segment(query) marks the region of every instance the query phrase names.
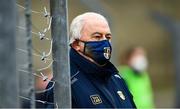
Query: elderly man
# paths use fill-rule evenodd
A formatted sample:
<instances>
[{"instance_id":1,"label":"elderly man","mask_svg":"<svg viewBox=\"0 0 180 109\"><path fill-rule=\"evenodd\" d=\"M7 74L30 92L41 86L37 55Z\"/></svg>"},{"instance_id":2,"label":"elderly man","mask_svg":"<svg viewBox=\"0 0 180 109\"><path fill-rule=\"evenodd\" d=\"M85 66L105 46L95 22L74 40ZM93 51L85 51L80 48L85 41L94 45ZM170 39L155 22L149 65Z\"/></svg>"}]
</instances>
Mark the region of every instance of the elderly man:
<instances>
[{"instance_id":1,"label":"elderly man","mask_svg":"<svg viewBox=\"0 0 180 109\"><path fill-rule=\"evenodd\" d=\"M124 80L118 75L118 71L110 61L111 53L112 52L111 41L112 35L107 21L102 15L92 12L88 12L83 14L76 17L72 22L70 28L70 47L71 45L70 54L71 79L72 97L72 107L75 108L135 108L135 104L134 104L132 96L124 82ZM52 89L47 95L49 102L53 102L52 93ZM48 87L52 86L49 83Z\"/></svg>"}]
</instances>

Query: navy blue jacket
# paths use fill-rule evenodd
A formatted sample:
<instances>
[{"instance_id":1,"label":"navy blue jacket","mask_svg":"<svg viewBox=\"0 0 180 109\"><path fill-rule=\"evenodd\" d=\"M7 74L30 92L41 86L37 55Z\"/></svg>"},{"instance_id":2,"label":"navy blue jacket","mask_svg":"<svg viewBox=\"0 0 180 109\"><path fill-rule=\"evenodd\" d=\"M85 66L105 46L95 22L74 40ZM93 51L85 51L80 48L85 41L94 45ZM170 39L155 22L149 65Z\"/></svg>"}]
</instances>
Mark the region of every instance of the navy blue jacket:
<instances>
[{"instance_id":1,"label":"navy blue jacket","mask_svg":"<svg viewBox=\"0 0 180 109\"><path fill-rule=\"evenodd\" d=\"M75 108L136 108L136 107L133 101L133 98L126 85L124 81L120 75L118 75L118 71L109 61L105 66L101 67L100 67L93 63L88 60L82 56L73 49L71 47L70 53L70 57L71 77L71 81L72 101L72 107ZM53 102L53 90L51 90L47 93L46 97L48 102ZM47 103L47 107L51 107L51 105ZM49 87L53 84L49 84L48 87Z\"/></svg>"}]
</instances>

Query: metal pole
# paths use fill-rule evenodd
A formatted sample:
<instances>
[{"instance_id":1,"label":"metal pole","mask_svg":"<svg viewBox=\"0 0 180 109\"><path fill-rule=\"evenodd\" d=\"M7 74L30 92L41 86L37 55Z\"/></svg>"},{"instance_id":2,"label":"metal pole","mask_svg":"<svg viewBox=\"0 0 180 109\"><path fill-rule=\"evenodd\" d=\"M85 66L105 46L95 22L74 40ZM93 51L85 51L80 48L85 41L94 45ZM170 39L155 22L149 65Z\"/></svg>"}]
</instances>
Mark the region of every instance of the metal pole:
<instances>
[{"instance_id":1,"label":"metal pole","mask_svg":"<svg viewBox=\"0 0 180 109\"><path fill-rule=\"evenodd\" d=\"M27 91L28 98L32 99L31 100L30 103L30 107L33 108L35 108L35 90L34 86L35 82L35 79L32 73L33 73L32 70L32 34L31 32L32 28L31 13L31 0L25 0L25 8L26 6L25 10L26 26L26 30L27 44L28 58L27 63L28 61L28 72L29 72L27 80L28 80L28 87L29 87Z\"/></svg>"},{"instance_id":2,"label":"metal pole","mask_svg":"<svg viewBox=\"0 0 180 109\"><path fill-rule=\"evenodd\" d=\"M53 63L53 76L55 81L56 81L54 89L54 102L57 103L58 107L61 108L70 108L71 106L71 94L70 75L69 54L68 45L68 38L67 21L67 0L50 0L50 7L52 18L52 24L51 29L53 41L53 46L52 50L53 52L52 54L54 62Z\"/></svg>"},{"instance_id":3,"label":"metal pole","mask_svg":"<svg viewBox=\"0 0 180 109\"><path fill-rule=\"evenodd\" d=\"M0 74L0 108L17 108L19 107L18 90L18 75L16 69L16 56L15 49L16 43L15 45L16 27L16 0L1 0L0 7Z\"/></svg>"}]
</instances>

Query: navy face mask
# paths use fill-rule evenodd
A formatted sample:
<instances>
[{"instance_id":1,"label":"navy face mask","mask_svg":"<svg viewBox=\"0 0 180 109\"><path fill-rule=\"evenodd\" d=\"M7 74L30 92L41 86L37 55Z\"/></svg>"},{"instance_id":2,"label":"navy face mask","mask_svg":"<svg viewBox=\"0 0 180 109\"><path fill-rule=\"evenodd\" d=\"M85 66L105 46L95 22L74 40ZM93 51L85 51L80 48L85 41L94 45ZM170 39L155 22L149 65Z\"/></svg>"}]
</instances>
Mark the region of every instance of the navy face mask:
<instances>
[{"instance_id":1,"label":"navy face mask","mask_svg":"<svg viewBox=\"0 0 180 109\"><path fill-rule=\"evenodd\" d=\"M111 56L112 48L110 42L107 40L104 40L100 41L90 41L84 42L86 41L80 41L84 43L84 49L83 54L85 54L87 56L91 58L100 65L104 65L110 60Z\"/></svg>"}]
</instances>

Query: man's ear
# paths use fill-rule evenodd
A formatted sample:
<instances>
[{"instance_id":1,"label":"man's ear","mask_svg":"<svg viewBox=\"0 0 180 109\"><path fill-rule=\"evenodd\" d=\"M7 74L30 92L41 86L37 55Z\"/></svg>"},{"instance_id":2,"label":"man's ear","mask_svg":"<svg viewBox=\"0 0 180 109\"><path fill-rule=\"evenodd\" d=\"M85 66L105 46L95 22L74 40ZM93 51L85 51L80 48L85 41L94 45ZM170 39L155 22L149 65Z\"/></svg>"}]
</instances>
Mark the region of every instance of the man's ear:
<instances>
[{"instance_id":1,"label":"man's ear","mask_svg":"<svg viewBox=\"0 0 180 109\"><path fill-rule=\"evenodd\" d=\"M77 41L74 41L71 45L76 51L80 51L80 48L79 41L75 40Z\"/></svg>"}]
</instances>

